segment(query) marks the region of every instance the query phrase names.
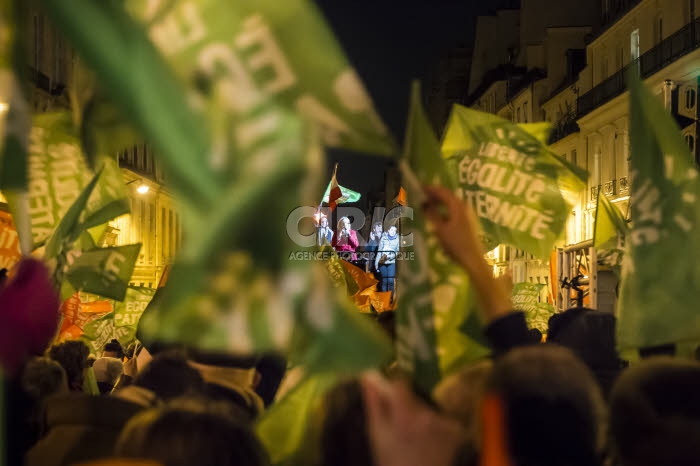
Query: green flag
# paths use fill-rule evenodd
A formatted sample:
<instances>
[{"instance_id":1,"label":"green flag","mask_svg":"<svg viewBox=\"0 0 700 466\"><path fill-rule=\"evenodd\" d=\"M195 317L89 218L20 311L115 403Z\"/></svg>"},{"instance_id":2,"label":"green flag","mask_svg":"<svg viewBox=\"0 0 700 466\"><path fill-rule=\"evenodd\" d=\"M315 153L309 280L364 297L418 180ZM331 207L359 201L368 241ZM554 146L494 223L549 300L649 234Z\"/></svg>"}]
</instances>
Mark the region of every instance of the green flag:
<instances>
[{"instance_id":1,"label":"green flag","mask_svg":"<svg viewBox=\"0 0 700 466\"><path fill-rule=\"evenodd\" d=\"M140 319L143 313L155 295L156 290L150 288L129 286L126 291L123 301L117 301L113 303L114 309L112 320L115 338L125 347L135 340Z\"/></svg>"},{"instance_id":2,"label":"green flag","mask_svg":"<svg viewBox=\"0 0 700 466\"><path fill-rule=\"evenodd\" d=\"M525 282L521 282L513 285L512 296L511 298L514 308L525 313L526 320L530 328L536 328L544 334L548 332L548 323L549 317L554 314L554 308L551 304L538 302L540 295L545 286L544 284Z\"/></svg>"},{"instance_id":3,"label":"green flag","mask_svg":"<svg viewBox=\"0 0 700 466\"><path fill-rule=\"evenodd\" d=\"M631 191L631 227L625 243L626 247L622 268L622 281L618 310L617 345L620 350L700 339L700 315L697 311L697 298L700 288L699 247L697 243L697 225L700 212L700 185L697 168L678 127L659 101L638 79L630 79L630 127L631 155L630 163Z\"/></svg>"},{"instance_id":4,"label":"green flag","mask_svg":"<svg viewBox=\"0 0 700 466\"><path fill-rule=\"evenodd\" d=\"M119 301L123 300L127 291L127 287L132 275L141 247L141 243L124 246L93 249L80 253L69 267L65 275L66 280L72 285L75 290L83 291Z\"/></svg>"},{"instance_id":5,"label":"green flag","mask_svg":"<svg viewBox=\"0 0 700 466\"><path fill-rule=\"evenodd\" d=\"M450 171L458 186L457 193L473 205L487 235L495 239L499 243L510 244L542 258L549 258L553 246L564 230L570 207L576 202L580 192L584 187L585 175L577 168L551 153L545 143L549 127L545 124L517 125L494 115L473 110L454 104L442 145L442 154L447 160Z\"/></svg>"},{"instance_id":6,"label":"green flag","mask_svg":"<svg viewBox=\"0 0 700 466\"><path fill-rule=\"evenodd\" d=\"M468 279L464 271L447 257L439 244L437 237L426 229L424 214L418 209L413 209L413 219L407 222L412 234L412 245L405 248L404 252L409 260L399 262L399 273L402 278L403 290L398 304L397 315L398 361L400 366L412 374L417 383L429 390L440 380L441 375L468 361L478 359L488 353L487 349L478 343L476 339L483 339L481 324L472 304ZM420 183L435 184L452 187L440 154L440 146L423 112L418 82L413 84L402 167L407 197L414 205L420 205L423 195Z\"/></svg>"},{"instance_id":7,"label":"green flag","mask_svg":"<svg viewBox=\"0 0 700 466\"><path fill-rule=\"evenodd\" d=\"M65 112L43 114L35 116L31 134L29 154L29 209L35 246L40 246L45 242L93 177L84 160L70 114ZM97 164L103 175L96 181L95 189L88 198L84 207L79 214L82 225L87 228L102 224L118 216L129 212L129 203L126 189L117 162L110 158L102 157Z\"/></svg>"},{"instance_id":8,"label":"green flag","mask_svg":"<svg viewBox=\"0 0 700 466\"><path fill-rule=\"evenodd\" d=\"M54 24L59 27L75 48L92 68L112 102L119 107L156 149L166 170L169 187L183 195L180 199L181 208L189 210L191 216L202 205L217 202L218 191L211 180L215 173L201 160L211 153L202 111L195 111L187 102L184 88L173 75L165 60L148 39L146 31L129 17L122 2L108 1L75 0L68 3L58 0L41 0L44 9Z\"/></svg>"},{"instance_id":9,"label":"green flag","mask_svg":"<svg viewBox=\"0 0 700 466\"><path fill-rule=\"evenodd\" d=\"M623 260L624 242L628 232L628 228L627 223L619 209L608 200L606 196L599 193L597 203L595 218L594 237L593 242L596 249L598 263L606 265L619 272Z\"/></svg>"},{"instance_id":10,"label":"green flag","mask_svg":"<svg viewBox=\"0 0 700 466\"><path fill-rule=\"evenodd\" d=\"M305 378L283 398L275 403L266 411L261 420L257 423L256 432L269 454L271 463L277 465L290 458L295 456L308 439L308 430L318 423L314 421L319 415L319 407L325 394L339 380L339 375L334 373L324 373Z\"/></svg>"},{"instance_id":11,"label":"green flag","mask_svg":"<svg viewBox=\"0 0 700 466\"><path fill-rule=\"evenodd\" d=\"M296 111L319 126L324 144L365 152L388 155L395 153L395 147L373 106L371 99L313 2L302 0L245 0L234 2L221 2L217 0L199 0L183 2L128 0L126 6L134 16L148 26L150 36L169 63L190 89L196 102L211 113L245 113L253 109L262 97L272 97L276 102ZM222 148L229 144L226 126L213 125L215 147Z\"/></svg>"},{"instance_id":12,"label":"green flag","mask_svg":"<svg viewBox=\"0 0 700 466\"><path fill-rule=\"evenodd\" d=\"M83 328L83 335L79 338L86 343L90 349L90 354L96 355L100 355L106 343L114 339L119 339L114 326L114 312L112 311L100 318L86 324ZM129 333L127 328L123 328L120 333L125 335Z\"/></svg>"},{"instance_id":13,"label":"green flag","mask_svg":"<svg viewBox=\"0 0 700 466\"><path fill-rule=\"evenodd\" d=\"M342 194L340 198L336 200L336 204L351 203L359 201L361 197L361 194L345 187L339 186ZM323 196L322 202L329 203L331 187L332 182L330 182Z\"/></svg>"}]
</instances>

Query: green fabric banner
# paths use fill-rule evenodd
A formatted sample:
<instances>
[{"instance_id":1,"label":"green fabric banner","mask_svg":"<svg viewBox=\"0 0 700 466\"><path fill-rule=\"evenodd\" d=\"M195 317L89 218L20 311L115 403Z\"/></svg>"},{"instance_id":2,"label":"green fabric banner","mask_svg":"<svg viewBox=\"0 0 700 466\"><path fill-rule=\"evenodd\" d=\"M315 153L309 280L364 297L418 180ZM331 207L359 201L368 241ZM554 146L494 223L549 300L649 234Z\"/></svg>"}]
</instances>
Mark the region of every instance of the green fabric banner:
<instances>
[{"instance_id":1,"label":"green fabric banner","mask_svg":"<svg viewBox=\"0 0 700 466\"><path fill-rule=\"evenodd\" d=\"M539 302L540 295L545 286L544 284L524 282L513 284L512 298L513 308L525 312L526 320L530 328L536 328L544 334L548 332L548 323L549 317L554 314L555 309L551 304Z\"/></svg>"},{"instance_id":2,"label":"green fabric banner","mask_svg":"<svg viewBox=\"0 0 700 466\"><path fill-rule=\"evenodd\" d=\"M169 2L167 11L157 2L128 2L136 16L149 19L151 37L163 47L161 55L119 2L40 0L51 17L64 31L107 89L112 100L155 147L168 171L168 183L179 197L186 240L164 288L139 321L143 339L180 342L204 349L245 353L294 347L310 371L346 369L354 371L381 364L390 353L383 335L355 312L345 296L334 294L322 265L287 260L291 252L300 251L286 233L286 217L298 206L315 205L323 164L317 131L289 110L291 106L301 114L322 115L335 122L329 98L320 96L330 90L337 93L333 112L347 102L355 112L352 119L365 130L337 128L335 135L349 147L387 147L387 138L372 126L372 107L350 69L336 56L326 54L319 58L313 50L336 44L310 5L301 2L273 3ZM301 83L313 76L308 85L274 89L283 74L266 62L275 46L295 44L294 56L306 64L293 71ZM326 140L335 133L326 126L322 129ZM353 89L352 99L347 98L348 89ZM290 52L278 50L280 58ZM180 80L172 78L173 68Z\"/></svg>"},{"instance_id":3,"label":"green fabric banner","mask_svg":"<svg viewBox=\"0 0 700 466\"><path fill-rule=\"evenodd\" d=\"M150 36L163 55L190 90L192 101L209 114L243 114L253 111L261 99L270 98L289 109L293 109L320 127L323 144L376 154L394 155L395 147L374 107L369 95L313 2L302 0L243 0L235 2L222 2L218 0L198 0L183 2L173 2L165 0L128 0L125 5L135 18L147 25ZM240 133L232 138L228 125L221 121L210 121L215 150L221 150L214 157L234 154L227 146L233 144L244 150L247 135ZM236 160L209 160L220 168L235 164ZM258 125L265 125L264 120L258 120Z\"/></svg>"},{"instance_id":4,"label":"green fabric banner","mask_svg":"<svg viewBox=\"0 0 700 466\"><path fill-rule=\"evenodd\" d=\"M629 228L625 219L619 210L606 196L599 193L597 203L594 232L594 245L597 250L597 262L610 267L619 273L623 258L625 237L627 236Z\"/></svg>"},{"instance_id":5,"label":"green fabric banner","mask_svg":"<svg viewBox=\"0 0 700 466\"><path fill-rule=\"evenodd\" d=\"M426 221L420 209L413 209L413 219L407 222L412 234L412 244L403 251L414 258L399 262L399 272L402 278L402 291L397 310L397 353L399 365L413 375L415 382L429 391L440 379L442 375L467 362L478 359L489 353L480 343L483 339L482 325L472 301L468 279L464 271L447 257L439 244L437 237L426 228ZM440 156L440 146L424 114L421 102L419 83L413 84L402 166L403 182L410 203L416 206L420 205L423 198L421 183L453 187Z\"/></svg>"},{"instance_id":6,"label":"green fabric banner","mask_svg":"<svg viewBox=\"0 0 700 466\"><path fill-rule=\"evenodd\" d=\"M75 290L83 291L119 301L123 300L127 291L127 287L132 275L141 247L141 243L137 244L116 247L96 248L79 253L67 270L65 277Z\"/></svg>"},{"instance_id":7,"label":"green fabric banner","mask_svg":"<svg viewBox=\"0 0 700 466\"><path fill-rule=\"evenodd\" d=\"M127 290L123 301L114 302L114 324L116 328L123 327L129 327L135 335L141 316L155 295L156 290L150 288L129 286Z\"/></svg>"},{"instance_id":8,"label":"green fabric banner","mask_svg":"<svg viewBox=\"0 0 700 466\"><path fill-rule=\"evenodd\" d=\"M124 299L113 303L113 311L84 325L82 339L90 348L92 354L101 354L105 344L112 339L117 339L124 348L135 340L139 321L144 311L154 296L156 290L142 287L133 287L129 286Z\"/></svg>"},{"instance_id":9,"label":"green fabric banner","mask_svg":"<svg viewBox=\"0 0 700 466\"><path fill-rule=\"evenodd\" d=\"M700 315L697 311L697 297L700 290L700 247L697 241L697 228L700 211L700 185L697 168L677 125L658 99L636 77L630 80L630 131L631 153L630 163L632 224L627 238L622 270L622 283L618 307L617 346L621 350L700 339Z\"/></svg>"},{"instance_id":10,"label":"green fabric banner","mask_svg":"<svg viewBox=\"0 0 700 466\"><path fill-rule=\"evenodd\" d=\"M283 398L272 405L265 413L256 426L256 432L270 456L271 464L278 465L299 453L301 448L309 439L309 429L318 424L317 419L320 414L321 403L325 394L340 378L338 374L330 373L324 373L305 378Z\"/></svg>"},{"instance_id":11,"label":"green fabric banner","mask_svg":"<svg viewBox=\"0 0 700 466\"><path fill-rule=\"evenodd\" d=\"M458 195L473 205L486 234L502 244L510 244L544 259L549 258L553 246L563 232L570 208L578 199L579 193L585 186L586 175L577 168L550 152L545 142L548 134L548 126L544 124L514 124L497 116L454 105L442 143L442 152L448 163L450 173L456 182Z\"/></svg>"},{"instance_id":12,"label":"green fabric banner","mask_svg":"<svg viewBox=\"0 0 700 466\"><path fill-rule=\"evenodd\" d=\"M35 247L44 243L93 177L93 173L88 169L69 113L49 113L35 116L31 136L29 154L29 210ZM98 166L102 174L80 213L80 222L84 228L90 228L129 212L129 203L126 189L117 163L114 159L101 157Z\"/></svg>"}]
</instances>

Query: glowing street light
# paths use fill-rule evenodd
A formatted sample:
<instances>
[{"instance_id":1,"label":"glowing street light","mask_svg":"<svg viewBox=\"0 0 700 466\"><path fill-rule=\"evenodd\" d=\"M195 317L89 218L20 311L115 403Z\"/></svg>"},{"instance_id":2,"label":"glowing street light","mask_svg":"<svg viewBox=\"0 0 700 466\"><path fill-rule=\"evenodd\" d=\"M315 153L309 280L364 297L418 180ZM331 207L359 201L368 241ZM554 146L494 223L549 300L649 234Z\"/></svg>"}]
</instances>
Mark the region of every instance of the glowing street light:
<instances>
[{"instance_id":1,"label":"glowing street light","mask_svg":"<svg viewBox=\"0 0 700 466\"><path fill-rule=\"evenodd\" d=\"M149 190L149 186L144 184L142 184L137 187L137 192L140 194L146 194Z\"/></svg>"}]
</instances>

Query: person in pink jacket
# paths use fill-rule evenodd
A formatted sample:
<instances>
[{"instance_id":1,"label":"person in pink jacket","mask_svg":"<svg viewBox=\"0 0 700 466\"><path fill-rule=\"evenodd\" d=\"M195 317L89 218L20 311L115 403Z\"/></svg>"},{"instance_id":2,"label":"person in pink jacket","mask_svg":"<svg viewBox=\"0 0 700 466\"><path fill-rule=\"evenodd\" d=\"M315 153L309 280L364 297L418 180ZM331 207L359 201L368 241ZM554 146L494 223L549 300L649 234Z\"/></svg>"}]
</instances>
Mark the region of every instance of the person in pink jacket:
<instances>
[{"instance_id":1,"label":"person in pink jacket","mask_svg":"<svg viewBox=\"0 0 700 466\"><path fill-rule=\"evenodd\" d=\"M352 230L350 220L346 217L341 217L338 222L338 233L334 236L332 245L342 259L350 261L357 261L357 256L355 251L359 244L356 231Z\"/></svg>"}]
</instances>

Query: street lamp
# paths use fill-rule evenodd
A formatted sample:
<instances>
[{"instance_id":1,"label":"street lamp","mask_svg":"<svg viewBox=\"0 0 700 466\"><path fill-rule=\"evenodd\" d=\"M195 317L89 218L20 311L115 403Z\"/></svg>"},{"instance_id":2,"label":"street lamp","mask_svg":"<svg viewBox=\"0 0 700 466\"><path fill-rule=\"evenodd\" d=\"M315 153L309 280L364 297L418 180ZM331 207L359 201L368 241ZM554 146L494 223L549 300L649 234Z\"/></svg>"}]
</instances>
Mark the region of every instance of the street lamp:
<instances>
[{"instance_id":1,"label":"street lamp","mask_svg":"<svg viewBox=\"0 0 700 466\"><path fill-rule=\"evenodd\" d=\"M150 188L147 184L143 183L140 179L135 179L125 183L125 187L137 181L141 181L136 190L139 194L145 194L149 192Z\"/></svg>"}]
</instances>

